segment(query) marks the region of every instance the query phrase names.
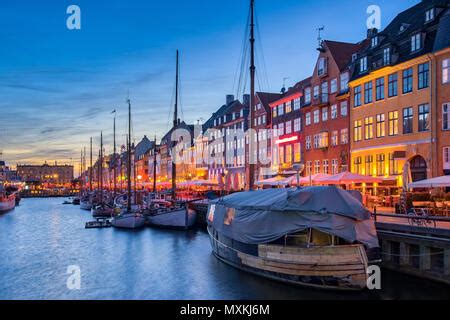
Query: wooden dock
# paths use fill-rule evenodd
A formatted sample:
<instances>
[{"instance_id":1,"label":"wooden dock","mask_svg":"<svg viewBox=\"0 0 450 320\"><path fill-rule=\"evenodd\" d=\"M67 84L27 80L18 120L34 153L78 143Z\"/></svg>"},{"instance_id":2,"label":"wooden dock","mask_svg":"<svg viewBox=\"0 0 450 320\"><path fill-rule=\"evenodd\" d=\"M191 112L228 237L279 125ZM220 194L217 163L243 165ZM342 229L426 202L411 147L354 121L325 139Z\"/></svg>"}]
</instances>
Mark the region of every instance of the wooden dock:
<instances>
[{"instance_id":1,"label":"wooden dock","mask_svg":"<svg viewBox=\"0 0 450 320\"><path fill-rule=\"evenodd\" d=\"M100 218L95 221L92 221L86 222L85 227L86 229L95 228L107 228L112 227L111 221L109 219L101 218Z\"/></svg>"}]
</instances>

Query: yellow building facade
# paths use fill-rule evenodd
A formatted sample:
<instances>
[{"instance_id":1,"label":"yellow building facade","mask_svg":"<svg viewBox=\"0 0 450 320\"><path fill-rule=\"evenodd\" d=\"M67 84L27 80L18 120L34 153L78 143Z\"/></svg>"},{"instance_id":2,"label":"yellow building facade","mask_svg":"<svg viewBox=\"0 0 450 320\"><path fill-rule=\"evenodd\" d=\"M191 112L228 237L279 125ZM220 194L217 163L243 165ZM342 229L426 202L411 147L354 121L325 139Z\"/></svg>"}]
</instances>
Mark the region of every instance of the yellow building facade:
<instances>
[{"instance_id":1,"label":"yellow building facade","mask_svg":"<svg viewBox=\"0 0 450 320\"><path fill-rule=\"evenodd\" d=\"M432 155L432 132L431 128L432 108L432 80L431 67L434 62L434 58L430 53L396 65L383 67L349 83L351 90L351 110L350 114L351 142L351 172L384 178L387 184L398 187L402 187L402 174L404 165L408 161L411 168L411 175L413 180L419 180L432 177L433 167L438 166Z\"/></svg>"}]
</instances>

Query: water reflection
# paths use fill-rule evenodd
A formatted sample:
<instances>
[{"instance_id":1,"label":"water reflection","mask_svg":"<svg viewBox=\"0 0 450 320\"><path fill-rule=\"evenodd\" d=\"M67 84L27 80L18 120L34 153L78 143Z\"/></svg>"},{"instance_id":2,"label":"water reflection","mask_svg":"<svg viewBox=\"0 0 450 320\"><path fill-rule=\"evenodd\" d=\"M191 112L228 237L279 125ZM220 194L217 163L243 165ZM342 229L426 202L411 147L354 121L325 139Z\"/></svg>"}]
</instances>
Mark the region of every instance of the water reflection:
<instances>
[{"instance_id":1,"label":"water reflection","mask_svg":"<svg viewBox=\"0 0 450 320\"><path fill-rule=\"evenodd\" d=\"M24 199L21 205L12 212L0 217L0 299L417 299L448 298L446 286L390 272L382 271L382 291L348 292L324 291L287 285L242 272L217 260L211 253L208 235L202 230L183 232L148 228L137 231L110 229L84 229L84 222L91 220L90 212L80 210L78 206L62 205L63 199L48 199ZM81 290L68 290L66 286L68 265L78 265L81 270Z\"/></svg>"}]
</instances>

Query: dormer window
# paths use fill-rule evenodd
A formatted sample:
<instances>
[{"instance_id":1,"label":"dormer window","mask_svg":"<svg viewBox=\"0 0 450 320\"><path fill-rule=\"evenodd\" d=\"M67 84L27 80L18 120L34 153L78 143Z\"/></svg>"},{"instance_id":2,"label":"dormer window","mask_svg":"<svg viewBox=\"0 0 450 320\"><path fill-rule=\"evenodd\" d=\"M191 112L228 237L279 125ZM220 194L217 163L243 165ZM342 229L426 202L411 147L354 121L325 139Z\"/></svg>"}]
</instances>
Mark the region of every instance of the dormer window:
<instances>
[{"instance_id":1,"label":"dormer window","mask_svg":"<svg viewBox=\"0 0 450 320\"><path fill-rule=\"evenodd\" d=\"M362 73L366 71L367 71L367 65L368 67L367 61L367 57L365 57L360 59L360 73Z\"/></svg>"},{"instance_id":2,"label":"dormer window","mask_svg":"<svg viewBox=\"0 0 450 320\"><path fill-rule=\"evenodd\" d=\"M410 25L406 23L402 23L399 29L399 33L401 33L405 31L409 26Z\"/></svg>"},{"instance_id":3,"label":"dormer window","mask_svg":"<svg viewBox=\"0 0 450 320\"><path fill-rule=\"evenodd\" d=\"M322 75L326 74L327 70L327 62L326 58L323 57L319 59L318 64L317 72L318 76L322 76Z\"/></svg>"},{"instance_id":4,"label":"dormer window","mask_svg":"<svg viewBox=\"0 0 450 320\"><path fill-rule=\"evenodd\" d=\"M390 48L385 48L383 51L383 61L384 65L389 65L391 63L390 52Z\"/></svg>"},{"instance_id":5,"label":"dormer window","mask_svg":"<svg viewBox=\"0 0 450 320\"><path fill-rule=\"evenodd\" d=\"M427 10L425 13L425 21L426 23L432 21L434 19L434 15L435 11L433 7L432 9Z\"/></svg>"},{"instance_id":6,"label":"dormer window","mask_svg":"<svg viewBox=\"0 0 450 320\"><path fill-rule=\"evenodd\" d=\"M421 33L417 33L411 37L411 52L414 52L420 50L421 48L422 43L421 38Z\"/></svg>"},{"instance_id":7,"label":"dormer window","mask_svg":"<svg viewBox=\"0 0 450 320\"><path fill-rule=\"evenodd\" d=\"M357 59L357 53L353 53L352 56L352 62L355 62Z\"/></svg>"},{"instance_id":8,"label":"dormer window","mask_svg":"<svg viewBox=\"0 0 450 320\"><path fill-rule=\"evenodd\" d=\"M371 39L371 44L372 48L377 46L378 44L378 36L376 36Z\"/></svg>"}]
</instances>

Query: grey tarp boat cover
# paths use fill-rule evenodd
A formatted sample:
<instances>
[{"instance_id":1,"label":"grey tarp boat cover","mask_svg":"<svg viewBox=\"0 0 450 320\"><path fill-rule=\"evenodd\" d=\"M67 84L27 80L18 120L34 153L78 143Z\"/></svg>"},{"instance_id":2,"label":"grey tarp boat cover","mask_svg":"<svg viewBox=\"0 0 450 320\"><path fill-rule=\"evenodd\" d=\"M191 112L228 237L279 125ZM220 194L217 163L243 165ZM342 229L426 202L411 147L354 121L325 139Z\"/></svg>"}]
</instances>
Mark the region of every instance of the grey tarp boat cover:
<instances>
[{"instance_id":1,"label":"grey tarp boat cover","mask_svg":"<svg viewBox=\"0 0 450 320\"><path fill-rule=\"evenodd\" d=\"M269 189L237 193L211 201L208 211L208 223L213 225L214 229L235 240L250 244L259 244L271 242L287 234L294 233L310 227L342 238L352 243L359 242L370 248L379 246L376 230L373 222L370 218L370 213L355 196L345 190L332 186L320 186L297 189Z\"/></svg>"}]
</instances>

